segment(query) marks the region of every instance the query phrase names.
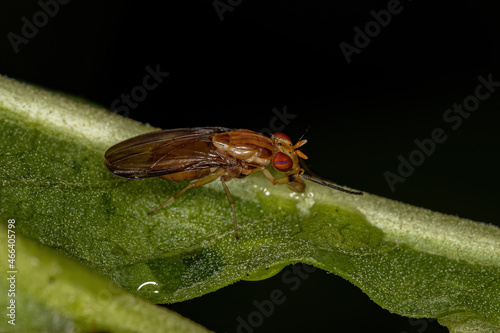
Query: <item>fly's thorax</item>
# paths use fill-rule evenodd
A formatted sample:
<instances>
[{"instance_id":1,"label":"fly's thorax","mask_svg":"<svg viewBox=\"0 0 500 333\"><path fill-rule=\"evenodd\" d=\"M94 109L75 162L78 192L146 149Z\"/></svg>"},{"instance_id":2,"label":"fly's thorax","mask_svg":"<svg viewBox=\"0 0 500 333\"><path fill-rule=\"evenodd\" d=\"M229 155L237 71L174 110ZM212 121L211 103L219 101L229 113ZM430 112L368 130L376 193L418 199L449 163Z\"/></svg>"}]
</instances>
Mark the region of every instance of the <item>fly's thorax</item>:
<instances>
[{"instance_id":1,"label":"fly's thorax","mask_svg":"<svg viewBox=\"0 0 500 333\"><path fill-rule=\"evenodd\" d=\"M237 130L233 131L220 133L213 136L212 141L221 154L237 159L243 165L248 164L253 166L266 167L270 163L273 152L273 148L271 140L262 134L247 130Z\"/></svg>"}]
</instances>

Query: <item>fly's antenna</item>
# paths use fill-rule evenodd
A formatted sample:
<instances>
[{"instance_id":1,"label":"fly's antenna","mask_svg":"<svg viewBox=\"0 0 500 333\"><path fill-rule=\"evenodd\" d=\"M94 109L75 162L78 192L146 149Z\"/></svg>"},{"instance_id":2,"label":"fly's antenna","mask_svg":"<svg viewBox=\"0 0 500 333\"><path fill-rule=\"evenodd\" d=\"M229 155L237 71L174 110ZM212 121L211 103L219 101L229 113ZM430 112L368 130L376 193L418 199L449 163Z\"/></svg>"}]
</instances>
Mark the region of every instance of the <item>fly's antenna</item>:
<instances>
[{"instance_id":1,"label":"fly's antenna","mask_svg":"<svg viewBox=\"0 0 500 333\"><path fill-rule=\"evenodd\" d=\"M363 192L350 190L344 188L339 186L328 183L324 181L307 176L302 174L302 175L299 176L301 177L312 182L325 186L335 189L339 191L344 192L349 194L358 195L363 195Z\"/></svg>"},{"instance_id":2,"label":"fly's antenna","mask_svg":"<svg viewBox=\"0 0 500 333\"><path fill-rule=\"evenodd\" d=\"M299 138L298 142L300 142L305 135L306 135L310 128L310 126L309 124L306 130L303 135Z\"/></svg>"}]
</instances>

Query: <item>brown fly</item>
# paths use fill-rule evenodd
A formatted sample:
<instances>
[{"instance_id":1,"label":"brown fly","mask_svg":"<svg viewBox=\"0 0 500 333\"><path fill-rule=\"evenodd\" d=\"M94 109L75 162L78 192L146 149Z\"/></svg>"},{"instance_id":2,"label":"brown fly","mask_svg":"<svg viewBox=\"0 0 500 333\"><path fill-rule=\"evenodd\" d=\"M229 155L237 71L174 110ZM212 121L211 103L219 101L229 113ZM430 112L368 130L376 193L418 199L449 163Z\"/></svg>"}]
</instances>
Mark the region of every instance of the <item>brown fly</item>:
<instances>
[{"instance_id":1,"label":"brown fly","mask_svg":"<svg viewBox=\"0 0 500 333\"><path fill-rule=\"evenodd\" d=\"M116 176L135 179L139 178L160 177L173 181L194 181L178 193L174 195L148 214L152 215L191 188L202 186L219 178L231 204L234 222L235 238L239 239L234 205L234 201L225 183L233 178L242 178L260 170L274 184L287 184L292 191L304 193L305 187L304 179L350 194L361 195L363 192L353 191L304 175L304 169L300 168L299 158L307 159L306 155L299 150L307 141L303 139L294 145L284 133L274 133L270 139L263 134L244 129L235 130L221 127L198 127L164 130L148 133L126 140L111 147L105 154L105 166ZM267 168L270 163L278 171L285 174L282 178L275 178Z\"/></svg>"}]
</instances>

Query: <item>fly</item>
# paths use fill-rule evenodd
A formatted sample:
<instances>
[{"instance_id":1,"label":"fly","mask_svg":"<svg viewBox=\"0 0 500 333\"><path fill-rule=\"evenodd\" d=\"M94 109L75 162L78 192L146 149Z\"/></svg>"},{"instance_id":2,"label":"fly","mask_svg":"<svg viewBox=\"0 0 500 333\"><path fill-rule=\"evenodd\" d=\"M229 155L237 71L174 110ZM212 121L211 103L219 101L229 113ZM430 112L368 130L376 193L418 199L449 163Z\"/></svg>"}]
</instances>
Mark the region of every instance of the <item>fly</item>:
<instances>
[{"instance_id":1,"label":"fly","mask_svg":"<svg viewBox=\"0 0 500 333\"><path fill-rule=\"evenodd\" d=\"M135 179L154 177L161 177L171 181L194 181L147 214L152 215L191 188L202 186L219 178L225 191L232 208L235 236L239 241L234 201L225 182L235 178L242 178L261 170L273 185L287 184L292 191L301 193L305 191L304 179L350 194L362 195L362 192L350 190L304 175L304 169L300 168L299 158L307 159L306 155L298 149L308 142L302 139L294 145L288 136L282 133L274 133L271 138L259 133L244 129L235 130L222 127L199 127L162 130L144 134L121 142L108 149L105 155L105 166L116 176ZM284 173L283 177L275 179L267 168L270 163L278 171Z\"/></svg>"}]
</instances>

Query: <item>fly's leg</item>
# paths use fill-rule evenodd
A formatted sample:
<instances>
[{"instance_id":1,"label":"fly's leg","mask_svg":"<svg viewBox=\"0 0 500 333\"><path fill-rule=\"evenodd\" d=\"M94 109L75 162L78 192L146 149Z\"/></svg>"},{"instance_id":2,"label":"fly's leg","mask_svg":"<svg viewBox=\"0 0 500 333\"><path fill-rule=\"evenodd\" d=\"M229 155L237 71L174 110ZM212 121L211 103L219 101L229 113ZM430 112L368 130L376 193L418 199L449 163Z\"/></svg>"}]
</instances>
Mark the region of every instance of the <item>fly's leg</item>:
<instances>
[{"instance_id":1,"label":"fly's leg","mask_svg":"<svg viewBox=\"0 0 500 333\"><path fill-rule=\"evenodd\" d=\"M306 185L301 178L301 175L303 175L304 171L303 169L300 169L298 173L290 175L277 179L274 178L271 173L266 169L262 169L264 175L271 181L273 185L280 185L287 184L290 190L298 193L302 193L305 191Z\"/></svg>"},{"instance_id":2,"label":"fly's leg","mask_svg":"<svg viewBox=\"0 0 500 333\"><path fill-rule=\"evenodd\" d=\"M225 182L230 180L232 177L227 175L223 175L220 179L229 201L232 208L232 212L234 221L234 225L235 237L238 242L239 239L237 227L237 222L236 218L234 201L227 186Z\"/></svg>"},{"instance_id":3,"label":"fly's leg","mask_svg":"<svg viewBox=\"0 0 500 333\"><path fill-rule=\"evenodd\" d=\"M337 190L343 192L355 195L362 195L364 192L349 190L333 184L328 183L324 181L307 176L304 175L304 169L300 169L298 173L286 176L282 178L276 179L271 174L267 169L262 169L263 172L267 178L271 181L273 185L284 184L288 184L290 189L293 191L301 193L305 191L305 184L301 178L314 182L323 186L326 186Z\"/></svg>"},{"instance_id":4,"label":"fly's leg","mask_svg":"<svg viewBox=\"0 0 500 333\"><path fill-rule=\"evenodd\" d=\"M200 179L190 184L185 188L176 194L174 195L164 202L162 204L152 211L148 213L149 216L154 214L164 207L169 203L175 199L176 199L189 189L198 187L209 183L215 180L223 174L224 174L225 170L221 169L218 170L218 171L213 174Z\"/></svg>"},{"instance_id":5,"label":"fly's leg","mask_svg":"<svg viewBox=\"0 0 500 333\"><path fill-rule=\"evenodd\" d=\"M271 181L273 185L279 185L288 184L295 180L295 178L299 176L299 174L296 174L292 176L288 176L282 177L284 178L275 179L272 175L269 170L265 169L262 170L265 176Z\"/></svg>"}]
</instances>

